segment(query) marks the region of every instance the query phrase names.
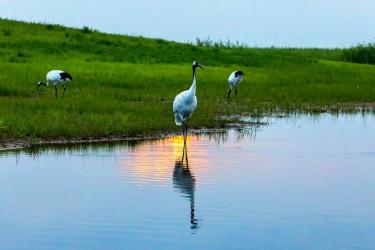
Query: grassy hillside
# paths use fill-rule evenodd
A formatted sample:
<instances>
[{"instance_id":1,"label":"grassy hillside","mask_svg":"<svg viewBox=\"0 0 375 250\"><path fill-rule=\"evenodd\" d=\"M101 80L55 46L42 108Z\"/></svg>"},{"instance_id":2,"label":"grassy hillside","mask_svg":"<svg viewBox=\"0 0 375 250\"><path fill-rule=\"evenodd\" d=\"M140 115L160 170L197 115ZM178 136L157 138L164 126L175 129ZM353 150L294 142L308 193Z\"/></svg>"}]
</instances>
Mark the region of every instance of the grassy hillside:
<instances>
[{"instance_id":1,"label":"grassy hillside","mask_svg":"<svg viewBox=\"0 0 375 250\"><path fill-rule=\"evenodd\" d=\"M32 24L0 19L0 140L34 138L65 138L118 135L147 135L179 129L174 124L171 108L174 95L190 87L191 81L191 62L196 59L206 66L207 70L198 70L198 107L191 122L194 127L208 127L221 126L227 121L217 118L221 115L271 112L275 110L310 110L328 106L339 108L343 106L370 105L375 101L375 66L346 63L343 51L338 49L322 49L236 48L216 45L198 46L155 39L105 34L87 29L73 29L55 25ZM53 87L36 92L35 82L45 79L45 73L52 69L63 69L73 75L74 81L68 88L65 99L54 100ZM228 74L239 68L245 72L245 79L239 89L239 95L229 101L226 98Z\"/></svg>"}]
</instances>

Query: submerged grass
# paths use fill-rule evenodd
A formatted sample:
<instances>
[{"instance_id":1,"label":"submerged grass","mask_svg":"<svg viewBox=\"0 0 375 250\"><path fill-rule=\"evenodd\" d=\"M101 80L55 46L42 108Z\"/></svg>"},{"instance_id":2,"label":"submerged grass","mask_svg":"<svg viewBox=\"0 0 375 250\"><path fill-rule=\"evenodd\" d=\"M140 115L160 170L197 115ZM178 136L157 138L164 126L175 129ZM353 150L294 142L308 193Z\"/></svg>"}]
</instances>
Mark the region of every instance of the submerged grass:
<instances>
[{"instance_id":1,"label":"submerged grass","mask_svg":"<svg viewBox=\"0 0 375 250\"><path fill-rule=\"evenodd\" d=\"M207 70L198 71L198 84L197 88L198 106L190 124L194 127L220 127L229 121L221 116L232 114L262 114L279 110L290 111L297 110L318 111L327 107L353 107L359 105L372 105L375 100L375 67L344 62L345 58L342 50L334 49L246 48L229 48L225 46L208 46L177 43L159 39L103 34L89 28L73 29L55 25L32 24L0 19L0 140L41 138L43 139L101 137L116 135L126 136L149 135L178 129L174 123L171 108L174 95L190 87L191 81L191 62L196 59L206 66ZM69 86L64 100L54 100L53 88L43 89L37 94L34 83L45 78L45 73L52 69L64 69L73 76L74 82ZM228 75L234 70L241 68L246 73L245 78L239 89L239 95L230 100L226 98Z\"/></svg>"}]
</instances>

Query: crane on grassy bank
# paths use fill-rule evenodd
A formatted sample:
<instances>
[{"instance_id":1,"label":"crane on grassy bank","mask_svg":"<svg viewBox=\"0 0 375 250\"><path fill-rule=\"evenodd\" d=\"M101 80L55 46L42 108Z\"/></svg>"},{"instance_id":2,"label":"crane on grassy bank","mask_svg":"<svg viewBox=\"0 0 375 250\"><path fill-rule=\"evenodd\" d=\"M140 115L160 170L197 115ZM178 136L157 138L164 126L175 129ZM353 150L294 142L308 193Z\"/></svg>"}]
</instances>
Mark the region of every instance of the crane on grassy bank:
<instances>
[{"instance_id":1,"label":"crane on grassy bank","mask_svg":"<svg viewBox=\"0 0 375 250\"><path fill-rule=\"evenodd\" d=\"M46 88L49 84L53 83L55 88L55 97L57 100L57 87L59 84L63 85L63 91L62 98L63 98L66 91L66 85L67 83L72 81L73 79L71 75L64 71L60 70L51 70L53 71L49 71L46 76L46 83L42 82L38 82L37 84L37 88L38 90L40 86L46 86Z\"/></svg>"},{"instance_id":2,"label":"crane on grassy bank","mask_svg":"<svg viewBox=\"0 0 375 250\"><path fill-rule=\"evenodd\" d=\"M235 89L235 95L237 95L237 90L238 86L242 80L244 76L244 73L242 71L238 70L231 73L228 79L229 83L229 88L228 93L227 95L229 99L233 86Z\"/></svg>"}]
</instances>

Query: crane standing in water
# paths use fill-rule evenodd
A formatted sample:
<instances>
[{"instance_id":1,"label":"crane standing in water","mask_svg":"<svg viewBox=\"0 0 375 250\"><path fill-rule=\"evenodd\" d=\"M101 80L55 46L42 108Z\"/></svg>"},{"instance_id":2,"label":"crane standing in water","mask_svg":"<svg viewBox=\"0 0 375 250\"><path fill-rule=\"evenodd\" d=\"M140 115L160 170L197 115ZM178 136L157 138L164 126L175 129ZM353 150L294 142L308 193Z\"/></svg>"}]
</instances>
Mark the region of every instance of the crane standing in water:
<instances>
[{"instance_id":1,"label":"crane standing in water","mask_svg":"<svg viewBox=\"0 0 375 250\"><path fill-rule=\"evenodd\" d=\"M177 126L181 126L185 121L185 130L183 127L184 144L186 144L186 140L188 127L188 119L190 118L197 106L196 87L196 67L205 68L198 62L194 61L192 65L193 77L191 88L187 90L180 93L175 97L173 104L173 111L175 122Z\"/></svg>"},{"instance_id":2,"label":"crane standing in water","mask_svg":"<svg viewBox=\"0 0 375 250\"><path fill-rule=\"evenodd\" d=\"M51 83L53 83L55 88L55 97L57 100L57 86L58 84L62 84L64 88L63 91L62 98L63 98L66 91L66 84L67 82L71 82L73 79L71 75L64 71L60 70L51 70L53 71L49 71L46 76L46 83L42 82L38 82L37 85L38 90L40 86L46 86L46 87Z\"/></svg>"}]
</instances>

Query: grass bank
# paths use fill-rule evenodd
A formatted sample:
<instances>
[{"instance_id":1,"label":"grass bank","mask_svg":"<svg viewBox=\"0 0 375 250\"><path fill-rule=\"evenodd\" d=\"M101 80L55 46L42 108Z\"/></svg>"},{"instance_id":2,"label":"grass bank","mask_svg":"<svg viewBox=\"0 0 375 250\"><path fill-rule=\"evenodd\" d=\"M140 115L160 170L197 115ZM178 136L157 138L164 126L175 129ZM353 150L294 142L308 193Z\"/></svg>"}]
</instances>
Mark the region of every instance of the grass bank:
<instances>
[{"instance_id":1,"label":"grass bank","mask_svg":"<svg viewBox=\"0 0 375 250\"><path fill-rule=\"evenodd\" d=\"M229 121L218 117L231 114L263 114L277 110L290 111L320 111L330 107L334 109L349 109L359 106L372 106L375 101L375 67L370 65L347 63L342 49L246 48L242 47L193 45L166 41L161 39L150 39L99 33L90 29L73 29L55 25L33 24L0 19L0 140L30 140L43 139L105 137L117 135L124 136L147 136L178 130L174 123L171 108L174 95L190 87L191 81L191 62L196 59L206 66L207 70L198 71L198 85L197 89L198 107L191 121L192 127L220 127ZM46 72L52 69L63 69L73 75L74 81L68 88L65 99L54 100L53 88L43 89L36 94L35 83L40 80L44 80ZM231 100L226 99L228 74L239 68L245 72L245 79L239 89L239 95Z\"/></svg>"}]
</instances>

